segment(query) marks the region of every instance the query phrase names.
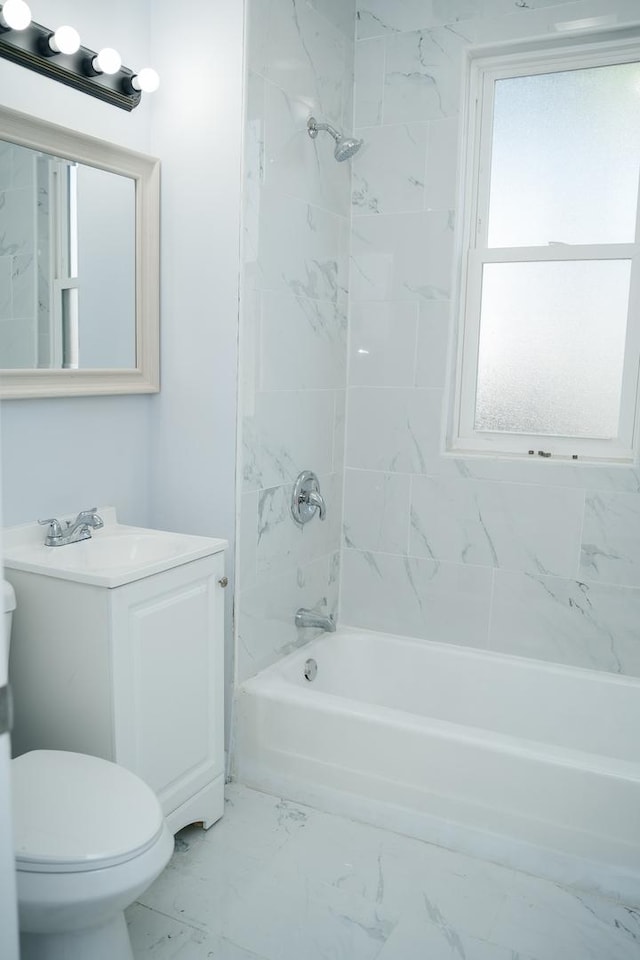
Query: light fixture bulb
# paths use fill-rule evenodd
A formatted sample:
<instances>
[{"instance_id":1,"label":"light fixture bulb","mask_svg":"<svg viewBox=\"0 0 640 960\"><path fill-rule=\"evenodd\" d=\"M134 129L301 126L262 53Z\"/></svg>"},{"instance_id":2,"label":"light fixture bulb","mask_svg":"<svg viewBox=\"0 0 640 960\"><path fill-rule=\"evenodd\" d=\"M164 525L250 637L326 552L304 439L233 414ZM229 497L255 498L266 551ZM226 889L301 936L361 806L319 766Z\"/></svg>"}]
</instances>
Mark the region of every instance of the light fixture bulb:
<instances>
[{"instance_id":1,"label":"light fixture bulb","mask_svg":"<svg viewBox=\"0 0 640 960\"><path fill-rule=\"evenodd\" d=\"M93 60L92 63L93 67L98 73L102 73L110 75L116 73L120 70L122 63L119 53L114 48L103 48Z\"/></svg>"},{"instance_id":2,"label":"light fixture bulb","mask_svg":"<svg viewBox=\"0 0 640 960\"><path fill-rule=\"evenodd\" d=\"M159 88L160 80L158 73L153 69L148 67L142 69L131 79L131 83L135 90L150 93L154 92Z\"/></svg>"},{"instance_id":3,"label":"light fixture bulb","mask_svg":"<svg viewBox=\"0 0 640 960\"><path fill-rule=\"evenodd\" d=\"M27 28L31 22L32 18L30 8L24 0L7 0L2 6L0 14L1 19L6 26L14 30L23 30Z\"/></svg>"},{"instance_id":4,"label":"light fixture bulb","mask_svg":"<svg viewBox=\"0 0 640 960\"><path fill-rule=\"evenodd\" d=\"M56 53L62 53L67 55L71 55L77 52L80 47L80 37L77 31L71 26L65 25L58 28L55 32L49 39L49 47Z\"/></svg>"}]
</instances>

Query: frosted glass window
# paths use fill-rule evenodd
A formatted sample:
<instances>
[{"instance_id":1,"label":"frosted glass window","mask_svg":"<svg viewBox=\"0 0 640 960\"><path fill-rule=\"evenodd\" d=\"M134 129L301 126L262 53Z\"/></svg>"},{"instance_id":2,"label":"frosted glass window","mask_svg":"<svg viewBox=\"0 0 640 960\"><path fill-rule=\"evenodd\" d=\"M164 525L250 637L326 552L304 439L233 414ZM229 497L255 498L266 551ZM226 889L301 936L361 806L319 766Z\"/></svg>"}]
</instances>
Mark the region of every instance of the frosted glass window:
<instances>
[{"instance_id":1,"label":"frosted glass window","mask_svg":"<svg viewBox=\"0 0 640 960\"><path fill-rule=\"evenodd\" d=\"M632 62L495 80L488 232L488 247L634 242L640 161L640 63Z\"/></svg>"},{"instance_id":2,"label":"frosted glass window","mask_svg":"<svg viewBox=\"0 0 640 960\"><path fill-rule=\"evenodd\" d=\"M613 438L618 432L631 265L629 260L575 261L496 263L483 265L475 424L475 430L574 437Z\"/></svg>"}]
</instances>

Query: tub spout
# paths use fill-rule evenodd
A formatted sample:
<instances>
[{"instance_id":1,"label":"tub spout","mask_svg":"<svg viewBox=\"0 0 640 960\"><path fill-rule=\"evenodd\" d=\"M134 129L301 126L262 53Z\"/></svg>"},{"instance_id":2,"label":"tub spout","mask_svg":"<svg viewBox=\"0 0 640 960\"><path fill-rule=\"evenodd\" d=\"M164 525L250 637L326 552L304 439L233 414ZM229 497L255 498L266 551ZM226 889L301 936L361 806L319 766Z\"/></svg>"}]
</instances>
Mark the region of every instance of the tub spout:
<instances>
[{"instance_id":1,"label":"tub spout","mask_svg":"<svg viewBox=\"0 0 640 960\"><path fill-rule=\"evenodd\" d=\"M336 624L333 615L324 615L316 611L303 608L299 608L295 615L295 623L296 627L306 628L307 627L320 628L328 632L336 632Z\"/></svg>"}]
</instances>

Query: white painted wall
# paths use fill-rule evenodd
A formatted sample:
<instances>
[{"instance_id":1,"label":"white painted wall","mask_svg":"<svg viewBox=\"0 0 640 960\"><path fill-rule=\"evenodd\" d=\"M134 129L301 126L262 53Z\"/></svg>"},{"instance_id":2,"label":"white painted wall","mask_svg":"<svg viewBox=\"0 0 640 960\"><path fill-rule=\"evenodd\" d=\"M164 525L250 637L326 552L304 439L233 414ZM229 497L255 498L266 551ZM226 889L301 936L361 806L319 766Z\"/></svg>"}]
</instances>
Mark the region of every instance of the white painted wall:
<instances>
[{"instance_id":1,"label":"white painted wall","mask_svg":"<svg viewBox=\"0 0 640 960\"><path fill-rule=\"evenodd\" d=\"M162 159L161 237L162 241L162 303L161 392L152 399L150 512L156 527L228 538L231 546L226 560L230 582L226 595L226 669L229 683L233 661L232 618L236 404L244 20L243 2L208 4L200 0L182 0L179 19L173 13L175 5L167 0L154 0L151 30L154 64L163 78L161 88L154 97L152 124L152 152Z\"/></svg>"},{"instance_id":2,"label":"white painted wall","mask_svg":"<svg viewBox=\"0 0 640 960\"><path fill-rule=\"evenodd\" d=\"M243 69L244 4L237 0L211 5L204 0L182 0L179 18L169 0L116 0L108 5L71 0L31 0L34 19L49 26L69 21L78 29L85 44L94 49L109 44L119 49L127 67L155 66L161 76L161 87L130 114L7 62L0 62L0 101L7 106L159 157L162 165L161 393L156 396L13 401L2 404L2 453L4 481L4 521L8 524L69 512L95 504L115 504L123 521L234 539L235 432ZM227 670L232 670L232 586L227 593ZM232 550L227 569L233 574Z\"/></svg>"},{"instance_id":3,"label":"white painted wall","mask_svg":"<svg viewBox=\"0 0 640 960\"><path fill-rule=\"evenodd\" d=\"M42 516L71 512L98 503L115 503L123 520L140 523L150 522L148 489L150 473L149 443L151 398L137 397L10 401L2 405L2 454L4 489L4 523L11 524ZM3 105L144 152L150 152L151 116L148 97L130 114L2 59L0 63L0 98ZM149 0L116 0L108 5L71 0L33 0L31 6L34 19L49 26L69 22L76 26L84 43L93 49L108 45L119 48L126 66L143 65L151 60L149 30Z\"/></svg>"}]
</instances>

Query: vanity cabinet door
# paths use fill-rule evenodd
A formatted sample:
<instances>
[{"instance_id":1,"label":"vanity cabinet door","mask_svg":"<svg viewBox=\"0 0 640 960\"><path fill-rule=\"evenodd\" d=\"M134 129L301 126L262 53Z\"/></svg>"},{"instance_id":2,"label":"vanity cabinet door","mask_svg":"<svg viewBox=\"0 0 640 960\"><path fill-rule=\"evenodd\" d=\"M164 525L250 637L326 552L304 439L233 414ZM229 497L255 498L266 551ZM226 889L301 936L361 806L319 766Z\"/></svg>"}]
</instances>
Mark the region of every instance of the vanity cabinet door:
<instances>
[{"instance_id":1,"label":"vanity cabinet door","mask_svg":"<svg viewBox=\"0 0 640 960\"><path fill-rule=\"evenodd\" d=\"M141 776L158 794L166 816L224 772L223 724L223 597L219 581L224 575L224 554L217 554L111 590L114 744L115 760Z\"/></svg>"}]
</instances>

